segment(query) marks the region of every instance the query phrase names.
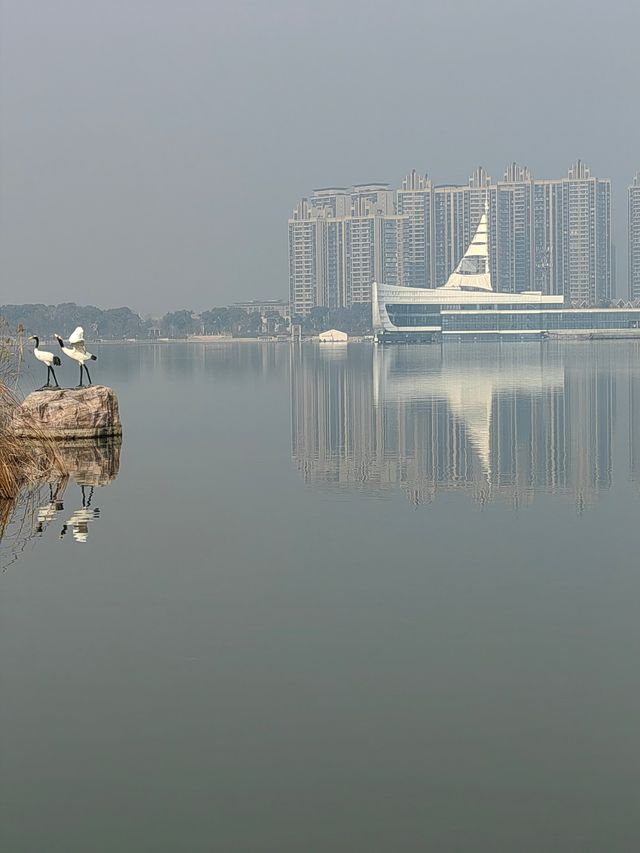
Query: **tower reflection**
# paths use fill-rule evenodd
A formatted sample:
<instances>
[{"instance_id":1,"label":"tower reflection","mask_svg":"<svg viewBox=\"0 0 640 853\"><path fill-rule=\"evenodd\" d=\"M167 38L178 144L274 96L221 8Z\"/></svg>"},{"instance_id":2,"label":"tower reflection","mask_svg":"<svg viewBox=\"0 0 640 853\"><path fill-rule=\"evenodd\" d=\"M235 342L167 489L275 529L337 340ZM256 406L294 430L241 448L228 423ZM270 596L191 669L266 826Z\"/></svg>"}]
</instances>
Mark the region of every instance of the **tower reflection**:
<instances>
[{"instance_id":1,"label":"tower reflection","mask_svg":"<svg viewBox=\"0 0 640 853\"><path fill-rule=\"evenodd\" d=\"M611 486L615 378L609 350L592 347L586 359L581 346L567 351L551 345L482 346L443 347L352 347L341 352L305 346L292 350L291 381L292 456L306 482L381 492L402 488L414 504L430 503L443 491L463 491L481 504L504 498L516 506L529 505L537 492L569 495L581 509Z\"/></svg>"},{"instance_id":2,"label":"tower reflection","mask_svg":"<svg viewBox=\"0 0 640 853\"><path fill-rule=\"evenodd\" d=\"M635 343L629 345L627 362L628 368L628 381L629 403L628 413L629 417L629 452L631 480L636 487L640 487L640 345Z\"/></svg>"}]
</instances>

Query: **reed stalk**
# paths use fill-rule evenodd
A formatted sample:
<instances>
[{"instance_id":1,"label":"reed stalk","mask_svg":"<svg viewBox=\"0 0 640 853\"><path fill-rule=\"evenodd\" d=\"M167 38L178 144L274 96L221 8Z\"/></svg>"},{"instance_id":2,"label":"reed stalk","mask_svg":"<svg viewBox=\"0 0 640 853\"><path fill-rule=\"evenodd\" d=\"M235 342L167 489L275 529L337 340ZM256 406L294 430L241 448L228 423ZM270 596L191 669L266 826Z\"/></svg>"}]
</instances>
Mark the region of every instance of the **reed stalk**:
<instances>
[{"instance_id":1,"label":"reed stalk","mask_svg":"<svg viewBox=\"0 0 640 853\"><path fill-rule=\"evenodd\" d=\"M54 442L34 426L35 438L29 439L14 435L11 430L12 413L20 404L16 391L23 363L24 353L24 336L20 328L15 335L8 335L6 328L0 320L0 541L11 527L15 528L12 539L30 538L32 528L28 521L31 512L38 503L41 488L46 484L64 479L66 474L62 459Z\"/></svg>"}]
</instances>

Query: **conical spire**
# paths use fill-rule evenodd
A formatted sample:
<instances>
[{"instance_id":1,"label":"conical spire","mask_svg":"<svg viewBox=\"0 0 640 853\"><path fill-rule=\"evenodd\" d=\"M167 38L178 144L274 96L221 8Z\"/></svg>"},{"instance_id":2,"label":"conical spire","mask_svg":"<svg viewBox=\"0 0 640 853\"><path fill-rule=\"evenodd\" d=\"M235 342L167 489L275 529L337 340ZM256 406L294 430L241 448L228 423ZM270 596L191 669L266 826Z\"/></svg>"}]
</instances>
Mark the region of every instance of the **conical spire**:
<instances>
[{"instance_id":1,"label":"conical spire","mask_svg":"<svg viewBox=\"0 0 640 853\"><path fill-rule=\"evenodd\" d=\"M443 287L451 289L466 289L488 291L493 291L489 269L488 234L488 225L487 204L481 217L475 233L463 257Z\"/></svg>"}]
</instances>

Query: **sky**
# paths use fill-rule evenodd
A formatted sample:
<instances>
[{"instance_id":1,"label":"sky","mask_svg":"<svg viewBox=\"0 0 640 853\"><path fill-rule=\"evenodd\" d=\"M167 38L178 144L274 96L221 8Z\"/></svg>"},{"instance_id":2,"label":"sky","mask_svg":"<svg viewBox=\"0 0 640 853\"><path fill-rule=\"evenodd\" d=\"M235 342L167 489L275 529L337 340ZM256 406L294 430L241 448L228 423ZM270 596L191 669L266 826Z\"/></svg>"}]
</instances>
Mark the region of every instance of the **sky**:
<instances>
[{"instance_id":1,"label":"sky","mask_svg":"<svg viewBox=\"0 0 640 853\"><path fill-rule=\"evenodd\" d=\"M463 183L479 164L497 179L511 160L530 167L535 177L561 177L575 159L583 159L597 176L612 178L614 235L618 258L618 287L626 287L626 188L640 165L640 112L637 108L640 74L636 45L640 8L633 2L462 0L367 0L55 0L0 0L0 303L73 301L107 308L126 305L146 315L187 307L200 310L252 298L288 298L287 219L299 198L322 186L387 181L394 186L413 168L429 174L436 183Z\"/></svg>"}]
</instances>

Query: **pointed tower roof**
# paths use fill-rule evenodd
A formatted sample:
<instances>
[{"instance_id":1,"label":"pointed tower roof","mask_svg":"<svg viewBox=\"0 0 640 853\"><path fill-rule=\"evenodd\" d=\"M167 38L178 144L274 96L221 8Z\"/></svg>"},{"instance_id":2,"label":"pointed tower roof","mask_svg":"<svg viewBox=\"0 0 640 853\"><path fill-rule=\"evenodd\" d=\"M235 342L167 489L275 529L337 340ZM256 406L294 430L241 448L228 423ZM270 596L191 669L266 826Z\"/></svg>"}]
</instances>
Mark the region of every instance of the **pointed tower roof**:
<instances>
[{"instance_id":1,"label":"pointed tower roof","mask_svg":"<svg viewBox=\"0 0 640 853\"><path fill-rule=\"evenodd\" d=\"M489 291L493 291L489 269L488 234L488 219L486 205L485 210L481 217L475 233L463 257L442 288Z\"/></svg>"}]
</instances>

